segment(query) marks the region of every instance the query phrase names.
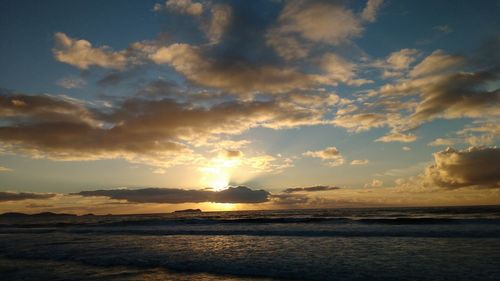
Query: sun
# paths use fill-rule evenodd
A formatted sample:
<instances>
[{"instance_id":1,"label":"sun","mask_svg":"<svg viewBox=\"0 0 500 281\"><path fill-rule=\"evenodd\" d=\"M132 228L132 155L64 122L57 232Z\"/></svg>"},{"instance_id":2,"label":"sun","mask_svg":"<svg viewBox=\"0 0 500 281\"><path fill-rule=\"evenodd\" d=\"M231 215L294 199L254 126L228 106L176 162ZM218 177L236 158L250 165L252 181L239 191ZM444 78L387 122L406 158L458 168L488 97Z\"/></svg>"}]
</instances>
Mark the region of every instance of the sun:
<instances>
[{"instance_id":1,"label":"sun","mask_svg":"<svg viewBox=\"0 0 500 281\"><path fill-rule=\"evenodd\" d=\"M239 165L239 161L225 159L216 158L211 161L210 166L203 167L200 169L203 175L201 179L201 184L207 187L212 188L216 191L222 190L228 187L231 177L231 172L235 166Z\"/></svg>"},{"instance_id":2,"label":"sun","mask_svg":"<svg viewBox=\"0 0 500 281\"><path fill-rule=\"evenodd\" d=\"M215 191L219 191L225 189L229 185L230 179L230 175L226 169L219 167L203 167L201 170L203 174L201 180L201 184L207 187L214 189Z\"/></svg>"},{"instance_id":3,"label":"sun","mask_svg":"<svg viewBox=\"0 0 500 281\"><path fill-rule=\"evenodd\" d=\"M223 190L224 189L229 185L229 181L228 177L221 177L219 178L214 179L209 183L209 187L211 187L217 191Z\"/></svg>"}]
</instances>

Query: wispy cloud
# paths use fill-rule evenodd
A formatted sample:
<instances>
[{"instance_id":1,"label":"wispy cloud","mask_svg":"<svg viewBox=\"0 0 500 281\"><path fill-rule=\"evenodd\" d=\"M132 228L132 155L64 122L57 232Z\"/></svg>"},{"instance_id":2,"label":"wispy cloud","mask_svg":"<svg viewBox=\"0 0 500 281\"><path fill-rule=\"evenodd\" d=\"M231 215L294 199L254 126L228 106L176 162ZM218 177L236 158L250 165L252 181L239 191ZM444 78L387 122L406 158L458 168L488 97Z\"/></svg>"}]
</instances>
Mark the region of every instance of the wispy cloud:
<instances>
[{"instance_id":1,"label":"wispy cloud","mask_svg":"<svg viewBox=\"0 0 500 281\"><path fill-rule=\"evenodd\" d=\"M40 193L20 192L4 192L0 191L0 202L14 201L18 201L31 199L35 200L42 199L48 199L53 197L57 195L49 193Z\"/></svg>"},{"instance_id":2,"label":"wispy cloud","mask_svg":"<svg viewBox=\"0 0 500 281\"><path fill-rule=\"evenodd\" d=\"M309 192L313 192L328 191L335 190L339 189L339 187L333 186L312 186L310 187L304 187L288 188L283 191L285 193L290 193Z\"/></svg>"},{"instance_id":3,"label":"wispy cloud","mask_svg":"<svg viewBox=\"0 0 500 281\"><path fill-rule=\"evenodd\" d=\"M0 172L11 172L14 170L12 169L4 166L0 166Z\"/></svg>"},{"instance_id":4,"label":"wispy cloud","mask_svg":"<svg viewBox=\"0 0 500 281\"><path fill-rule=\"evenodd\" d=\"M428 143L429 146L450 146L454 144L454 142L453 140L441 138L438 138L434 140L433 141Z\"/></svg>"},{"instance_id":5,"label":"wispy cloud","mask_svg":"<svg viewBox=\"0 0 500 281\"><path fill-rule=\"evenodd\" d=\"M328 147L323 150L312 151L308 151L303 153L303 156L309 157L318 158L322 159L328 166L332 166L333 167L343 165L345 161L344 157L342 155L339 150L335 147Z\"/></svg>"},{"instance_id":6,"label":"wispy cloud","mask_svg":"<svg viewBox=\"0 0 500 281\"><path fill-rule=\"evenodd\" d=\"M384 184L382 180L377 179L373 179L370 183L365 184L365 188L369 187L373 187L375 188L383 186L383 184Z\"/></svg>"},{"instance_id":7,"label":"wispy cloud","mask_svg":"<svg viewBox=\"0 0 500 281\"><path fill-rule=\"evenodd\" d=\"M453 29L448 25L436 25L438 26L434 26L433 29L443 33L452 33L453 31Z\"/></svg>"},{"instance_id":8,"label":"wispy cloud","mask_svg":"<svg viewBox=\"0 0 500 281\"><path fill-rule=\"evenodd\" d=\"M365 165L369 163L369 160L367 159L355 159L357 160L352 160L350 164L353 165Z\"/></svg>"}]
</instances>

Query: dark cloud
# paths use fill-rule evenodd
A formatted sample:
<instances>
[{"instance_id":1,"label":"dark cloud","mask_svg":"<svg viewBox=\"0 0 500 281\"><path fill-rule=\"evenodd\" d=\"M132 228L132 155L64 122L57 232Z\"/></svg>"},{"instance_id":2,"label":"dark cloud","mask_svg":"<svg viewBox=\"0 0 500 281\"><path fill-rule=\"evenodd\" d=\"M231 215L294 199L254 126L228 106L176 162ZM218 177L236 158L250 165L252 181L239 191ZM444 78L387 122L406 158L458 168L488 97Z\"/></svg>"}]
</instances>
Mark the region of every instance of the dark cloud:
<instances>
[{"instance_id":1,"label":"dark cloud","mask_svg":"<svg viewBox=\"0 0 500 281\"><path fill-rule=\"evenodd\" d=\"M49 95L27 95L13 92L4 89L0 89L0 117L9 121L36 122L42 121L53 122L64 121L66 122L79 121L87 123L92 123L92 112L81 104L68 97L62 96L57 97Z\"/></svg>"},{"instance_id":2,"label":"dark cloud","mask_svg":"<svg viewBox=\"0 0 500 281\"><path fill-rule=\"evenodd\" d=\"M238 134L250 128L259 126L274 128L289 127L319 123L324 113L320 110L309 110L287 103L276 100L260 101L230 101L218 103L209 107L183 103L167 98L156 99L138 98L131 98L105 106L93 108L81 101L67 98L46 95L36 96L3 92L0 98L0 117L4 117L8 122L0 123L0 142L13 151L24 153L32 156L66 160L101 159L121 157L134 162L147 162L152 165L167 166L180 156L188 156L193 153L184 142L191 143L226 134Z\"/></svg>"},{"instance_id":3,"label":"dark cloud","mask_svg":"<svg viewBox=\"0 0 500 281\"><path fill-rule=\"evenodd\" d=\"M438 186L451 189L469 186L487 188L500 188L500 149L493 147L472 147L462 150L458 150L451 148L447 148L446 150L434 153L434 157L435 163L427 168L425 174L429 180Z\"/></svg>"},{"instance_id":4,"label":"dark cloud","mask_svg":"<svg viewBox=\"0 0 500 281\"><path fill-rule=\"evenodd\" d=\"M241 186L237 186L239 187L234 187L223 190L222 191L214 192L214 202L225 203L260 203L268 201L269 192L262 190L253 190L247 187Z\"/></svg>"},{"instance_id":5,"label":"dark cloud","mask_svg":"<svg viewBox=\"0 0 500 281\"><path fill-rule=\"evenodd\" d=\"M500 89L488 90L484 87L490 82L497 81L500 77L500 68L472 73L457 73L444 77L425 86L420 89L421 93L422 101L417 107L415 113L410 117L417 121L429 120L438 117L450 118L469 117L481 117L486 115L490 115L494 116L499 114L500 100Z\"/></svg>"},{"instance_id":6,"label":"dark cloud","mask_svg":"<svg viewBox=\"0 0 500 281\"><path fill-rule=\"evenodd\" d=\"M310 187L302 187L292 188L288 188L283 191L285 193L308 192L316 192L323 191L336 190L341 188L334 186L312 186Z\"/></svg>"},{"instance_id":7,"label":"dark cloud","mask_svg":"<svg viewBox=\"0 0 500 281\"><path fill-rule=\"evenodd\" d=\"M55 194L45 193L41 193L19 192L0 192L0 202L13 201L18 201L32 199L47 199L56 196Z\"/></svg>"},{"instance_id":8,"label":"dark cloud","mask_svg":"<svg viewBox=\"0 0 500 281\"><path fill-rule=\"evenodd\" d=\"M225 156L228 158L237 158L242 156L244 154L241 151L237 150L226 150Z\"/></svg>"},{"instance_id":9,"label":"dark cloud","mask_svg":"<svg viewBox=\"0 0 500 281\"><path fill-rule=\"evenodd\" d=\"M168 203L172 204L185 203L200 203L205 202L228 203L260 203L267 202L270 193L264 190L253 190L247 187L242 186L238 186L219 191L199 190L174 189L168 188L148 188L131 190L127 189L106 190L84 191L74 194L84 196L104 196L112 199L123 200L134 203Z\"/></svg>"},{"instance_id":10,"label":"dark cloud","mask_svg":"<svg viewBox=\"0 0 500 281\"><path fill-rule=\"evenodd\" d=\"M319 75L307 74L300 71L292 67L279 67L271 64L263 65L255 64L237 60L215 60L206 56L203 49L186 44L173 44L169 46L158 48L150 57L152 61L158 64L168 64L178 72L184 75L188 80L196 85L210 88L219 89L229 92L247 95L247 94L264 93L282 93L289 92L293 90L311 88L326 82Z\"/></svg>"},{"instance_id":11,"label":"dark cloud","mask_svg":"<svg viewBox=\"0 0 500 281\"><path fill-rule=\"evenodd\" d=\"M242 54L246 50L251 50L251 57L255 58L256 50L248 48L249 41L247 37L242 43L248 46L245 48L229 47L227 42L221 50L214 50L212 44L205 46L198 46L181 43L176 43L166 46L160 41L145 41L132 43L127 49L119 51L113 51L103 46L94 48L89 41L69 37L63 33L55 33L56 45L53 51L56 59L61 62L70 64L85 71L94 66L115 70L113 72L99 81L101 85L117 84L132 73L128 70L138 66L144 66L151 62L158 64L167 64L174 68L177 72L185 76L194 85L222 90L233 93L241 94L268 93L280 93L287 92L301 88L310 88L317 85L327 83L321 76L304 73L293 67L253 61L248 58L233 57L227 53L229 49L238 50L237 54ZM215 31L215 41L219 41L222 30ZM216 5L221 8L226 5Z\"/></svg>"}]
</instances>

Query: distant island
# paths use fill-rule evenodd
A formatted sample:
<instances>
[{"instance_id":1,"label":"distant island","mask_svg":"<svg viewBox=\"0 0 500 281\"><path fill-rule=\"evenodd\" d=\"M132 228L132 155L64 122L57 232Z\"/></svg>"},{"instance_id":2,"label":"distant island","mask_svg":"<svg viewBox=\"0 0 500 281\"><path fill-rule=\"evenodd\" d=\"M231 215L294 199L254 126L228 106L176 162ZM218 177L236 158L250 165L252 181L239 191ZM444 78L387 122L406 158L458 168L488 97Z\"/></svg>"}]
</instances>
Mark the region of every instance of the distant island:
<instances>
[{"instance_id":1,"label":"distant island","mask_svg":"<svg viewBox=\"0 0 500 281\"><path fill-rule=\"evenodd\" d=\"M61 218L78 217L100 217L113 216L113 214L98 215L91 213L77 215L75 214L61 213L45 212L29 214L25 213L17 212L7 212L5 213L0 213L0 219L4 219L33 218L50 218L57 217ZM181 210L177 210L171 213L200 213L204 212L200 209L185 209ZM148 215L148 214L143 214L141 215ZM149 214L150 216L155 214Z\"/></svg>"},{"instance_id":2,"label":"distant island","mask_svg":"<svg viewBox=\"0 0 500 281\"><path fill-rule=\"evenodd\" d=\"M183 210L177 210L173 212L175 213L200 213L203 211L200 209L185 209Z\"/></svg>"},{"instance_id":3,"label":"distant island","mask_svg":"<svg viewBox=\"0 0 500 281\"><path fill-rule=\"evenodd\" d=\"M49 212L45 212L33 214L29 214L14 212L8 212L6 213L0 214L0 218L15 218L34 217L55 217L53 216L62 217L75 217L77 216L73 214L57 213Z\"/></svg>"}]
</instances>

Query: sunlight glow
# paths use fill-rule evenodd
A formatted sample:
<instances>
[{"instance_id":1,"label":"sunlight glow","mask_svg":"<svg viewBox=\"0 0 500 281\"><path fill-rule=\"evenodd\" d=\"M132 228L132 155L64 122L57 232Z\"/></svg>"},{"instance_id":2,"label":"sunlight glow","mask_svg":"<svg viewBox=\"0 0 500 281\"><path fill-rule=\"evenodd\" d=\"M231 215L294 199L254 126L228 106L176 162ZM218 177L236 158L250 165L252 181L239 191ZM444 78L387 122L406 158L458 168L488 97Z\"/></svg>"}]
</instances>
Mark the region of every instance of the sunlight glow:
<instances>
[{"instance_id":1,"label":"sunlight glow","mask_svg":"<svg viewBox=\"0 0 500 281\"><path fill-rule=\"evenodd\" d=\"M238 166L240 163L240 159L230 159L222 157L219 157L212 159L212 160L209 166L203 167L199 170L204 174L201 179L201 183L206 186L212 188L216 191L219 191L224 189L229 185L232 171L234 167Z\"/></svg>"},{"instance_id":2,"label":"sunlight glow","mask_svg":"<svg viewBox=\"0 0 500 281\"><path fill-rule=\"evenodd\" d=\"M238 209L238 204L228 203L210 203L210 207L209 208L214 211L233 211Z\"/></svg>"}]
</instances>

